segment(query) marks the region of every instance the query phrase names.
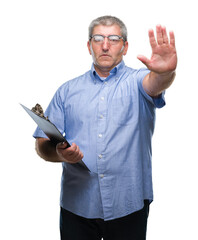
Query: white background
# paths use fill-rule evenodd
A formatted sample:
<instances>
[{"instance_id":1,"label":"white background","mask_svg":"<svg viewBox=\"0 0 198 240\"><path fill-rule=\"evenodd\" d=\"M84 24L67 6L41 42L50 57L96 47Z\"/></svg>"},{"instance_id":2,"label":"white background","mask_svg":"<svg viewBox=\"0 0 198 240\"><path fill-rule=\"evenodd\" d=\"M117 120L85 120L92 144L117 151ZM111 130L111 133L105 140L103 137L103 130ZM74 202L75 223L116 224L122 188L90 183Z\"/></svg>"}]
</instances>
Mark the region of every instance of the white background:
<instances>
[{"instance_id":1,"label":"white background","mask_svg":"<svg viewBox=\"0 0 198 240\"><path fill-rule=\"evenodd\" d=\"M143 54L149 57L151 53L148 38L148 28L154 28L159 23L166 26L168 30L174 30L179 61L176 80L166 94L167 107L157 110L157 119L155 132L153 140L153 177L155 201L151 206L148 227L148 240L186 239L197 240L198 236L197 228L198 220L198 173L198 166L197 139L198 133L197 96L197 64L198 42L197 25L198 21L196 1L153 0L147 1L126 1L106 0L94 1L26 0L3 0L0 4L0 52L1 116L0 120L1 148L0 173L0 239L5 240L15 239L26 240L54 240L59 239L59 200L61 169L61 164L47 163L39 158L34 151L34 141L32 134L36 125L19 105L20 102L30 108L38 102L45 109L57 88L66 81L81 74L90 69L92 61L86 47L89 23L96 17L107 14L114 15L122 19L128 27L129 37L129 50L124 62L130 67L137 68L144 66L135 58L139 54Z\"/></svg>"}]
</instances>

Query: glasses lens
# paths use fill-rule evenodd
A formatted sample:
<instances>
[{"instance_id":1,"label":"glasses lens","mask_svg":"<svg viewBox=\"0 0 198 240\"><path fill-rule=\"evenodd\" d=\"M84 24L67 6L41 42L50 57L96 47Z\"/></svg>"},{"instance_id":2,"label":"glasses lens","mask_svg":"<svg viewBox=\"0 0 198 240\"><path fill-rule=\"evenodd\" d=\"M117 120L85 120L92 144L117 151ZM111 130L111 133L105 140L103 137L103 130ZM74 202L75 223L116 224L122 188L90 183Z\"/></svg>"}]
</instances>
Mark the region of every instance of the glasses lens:
<instances>
[{"instance_id":1,"label":"glasses lens","mask_svg":"<svg viewBox=\"0 0 198 240\"><path fill-rule=\"evenodd\" d=\"M104 41L104 37L101 35L94 35L93 38L94 41L99 43Z\"/></svg>"},{"instance_id":2,"label":"glasses lens","mask_svg":"<svg viewBox=\"0 0 198 240\"><path fill-rule=\"evenodd\" d=\"M108 37L110 41L119 41L120 37L117 35L111 35Z\"/></svg>"},{"instance_id":3,"label":"glasses lens","mask_svg":"<svg viewBox=\"0 0 198 240\"><path fill-rule=\"evenodd\" d=\"M117 44L119 42L121 37L117 35L111 35L108 37L111 44Z\"/></svg>"},{"instance_id":4,"label":"glasses lens","mask_svg":"<svg viewBox=\"0 0 198 240\"><path fill-rule=\"evenodd\" d=\"M120 39L122 39L122 37L117 35L111 35L107 36L107 37L110 44L114 45L119 43ZM103 44L102 43L104 42L105 36L101 35L96 35L98 34L94 35L93 34L92 38L95 43Z\"/></svg>"}]
</instances>

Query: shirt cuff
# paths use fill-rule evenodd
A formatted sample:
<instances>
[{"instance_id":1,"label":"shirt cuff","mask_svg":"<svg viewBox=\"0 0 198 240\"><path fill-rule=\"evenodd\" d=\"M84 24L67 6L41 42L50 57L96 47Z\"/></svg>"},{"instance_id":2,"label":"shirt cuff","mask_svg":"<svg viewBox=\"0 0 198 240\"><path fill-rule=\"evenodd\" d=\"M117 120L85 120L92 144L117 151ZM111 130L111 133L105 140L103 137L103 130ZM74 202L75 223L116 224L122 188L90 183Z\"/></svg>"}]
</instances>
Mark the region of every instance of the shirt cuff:
<instances>
[{"instance_id":1,"label":"shirt cuff","mask_svg":"<svg viewBox=\"0 0 198 240\"><path fill-rule=\"evenodd\" d=\"M38 127L37 127L33 135L34 138L48 138L46 134Z\"/></svg>"},{"instance_id":2,"label":"shirt cuff","mask_svg":"<svg viewBox=\"0 0 198 240\"><path fill-rule=\"evenodd\" d=\"M165 106L166 104L164 94L165 96L165 91L164 91L157 97L152 97L146 93L146 92L143 87L143 84L144 76L139 83L139 88L144 97L150 102L157 108L161 108Z\"/></svg>"}]
</instances>

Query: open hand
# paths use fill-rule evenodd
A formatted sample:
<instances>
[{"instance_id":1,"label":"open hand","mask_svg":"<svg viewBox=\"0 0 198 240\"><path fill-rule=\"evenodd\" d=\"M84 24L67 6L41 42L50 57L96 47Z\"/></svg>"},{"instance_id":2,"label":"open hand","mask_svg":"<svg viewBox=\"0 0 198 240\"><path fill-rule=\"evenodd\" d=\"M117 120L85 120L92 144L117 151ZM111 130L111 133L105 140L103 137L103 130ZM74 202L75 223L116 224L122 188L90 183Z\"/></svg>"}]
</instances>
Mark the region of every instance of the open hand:
<instances>
[{"instance_id":1,"label":"open hand","mask_svg":"<svg viewBox=\"0 0 198 240\"><path fill-rule=\"evenodd\" d=\"M149 37L150 43L152 50L152 55L150 60L144 56L142 55L138 55L137 58L146 65L148 69L156 73L162 74L163 73L167 73L171 72L175 70L177 65L177 55L175 45L175 39L173 31L169 33L170 38L170 42L167 35L166 28L161 26L162 25L157 25L156 28L156 40L155 38L153 29L149 30Z\"/></svg>"}]
</instances>

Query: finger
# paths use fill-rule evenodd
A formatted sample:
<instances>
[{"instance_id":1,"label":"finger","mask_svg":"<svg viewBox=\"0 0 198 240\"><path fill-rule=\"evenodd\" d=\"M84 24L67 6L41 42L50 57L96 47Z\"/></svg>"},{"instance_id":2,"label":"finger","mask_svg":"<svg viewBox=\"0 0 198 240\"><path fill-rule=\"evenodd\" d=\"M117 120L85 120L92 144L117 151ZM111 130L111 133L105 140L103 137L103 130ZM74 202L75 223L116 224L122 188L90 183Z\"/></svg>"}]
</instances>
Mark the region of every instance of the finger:
<instances>
[{"instance_id":1,"label":"finger","mask_svg":"<svg viewBox=\"0 0 198 240\"><path fill-rule=\"evenodd\" d=\"M58 143L57 146L58 149L65 149L67 147L67 143L65 142L60 142L62 143Z\"/></svg>"},{"instance_id":2,"label":"finger","mask_svg":"<svg viewBox=\"0 0 198 240\"><path fill-rule=\"evenodd\" d=\"M73 164L77 163L82 160L80 157L75 157L77 158L72 158L72 160L68 160L67 162Z\"/></svg>"},{"instance_id":3,"label":"finger","mask_svg":"<svg viewBox=\"0 0 198 240\"><path fill-rule=\"evenodd\" d=\"M163 44L163 38L162 29L161 25L157 25L156 28L157 37L157 41L159 45Z\"/></svg>"},{"instance_id":4,"label":"finger","mask_svg":"<svg viewBox=\"0 0 198 240\"><path fill-rule=\"evenodd\" d=\"M67 144L68 143L63 142L58 144L57 144L56 148L58 153L62 156L69 155L71 155L74 151L71 146L68 148L66 148Z\"/></svg>"},{"instance_id":5,"label":"finger","mask_svg":"<svg viewBox=\"0 0 198 240\"><path fill-rule=\"evenodd\" d=\"M84 155L80 150L80 156L82 160L84 156Z\"/></svg>"},{"instance_id":6,"label":"finger","mask_svg":"<svg viewBox=\"0 0 198 240\"><path fill-rule=\"evenodd\" d=\"M166 30L166 27L162 27L163 43L166 44L170 43L169 42Z\"/></svg>"},{"instance_id":7,"label":"finger","mask_svg":"<svg viewBox=\"0 0 198 240\"><path fill-rule=\"evenodd\" d=\"M175 46L175 39L174 32L172 31L169 32L170 40L170 46L171 44L174 48Z\"/></svg>"},{"instance_id":8,"label":"finger","mask_svg":"<svg viewBox=\"0 0 198 240\"><path fill-rule=\"evenodd\" d=\"M72 143L72 145L69 149L68 147L68 152L67 152L69 156L74 157L78 156L80 152L79 146L78 146L74 143Z\"/></svg>"},{"instance_id":9,"label":"finger","mask_svg":"<svg viewBox=\"0 0 198 240\"><path fill-rule=\"evenodd\" d=\"M150 60L144 56L142 55L138 55L137 58L144 64L148 67L150 62Z\"/></svg>"},{"instance_id":10,"label":"finger","mask_svg":"<svg viewBox=\"0 0 198 240\"><path fill-rule=\"evenodd\" d=\"M74 143L72 143L71 148L71 150L76 151L76 150L78 146Z\"/></svg>"},{"instance_id":11,"label":"finger","mask_svg":"<svg viewBox=\"0 0 198 240\"><path fill-rule=\"evenodd\" d=\"M149 35L149 39L151 47L151 48L155 48L157 45L157 44L154 34L154 32L151 28L148 33Z\"/></svg>"},{"instance_id":12,"label":"finger","mask_svg":"<svg viewBox=\"0 0 198 240\"><path fill-rule=\"evenodd\" d=\"M73 160L74 163L81 161L83 157L83 154L80 154L76 156Z\"/></svg>"},{"instance_id":13,"label":"finger","mask_svg":"<svg viewBox=\"0 0 198 240\"><path fill-rule=\"evenodd\" d=\"M67 153L67 154L71 155L72 154L76 151L77 145L74 143L72 143L72 144L69 148L65 149Z\"/></svg>"},{"instance_id":14,"label":"finger","mask_svg":"<svg viewBox=\"0 0 198 240\"><path fill-rule=\"evenodd\" d=\"M69 156L71 157L67 158L67 162L72 163L76 163L82 160L83 156L82 152L80 150L76 155L76 152Z\"/></svg>"},{"instance_id":15,"label":"finger","mask_svg":"<svg viewBox=\"0 0 198 240\"><path fill-rule=\"evenodd\" d=\"M75 151L78 153L80 152L80 151L78 144Z\"/></svg>"},{"instance_id":16,"label":"finger","mask_svg":"<svg viewBox=\"0 0 198 240\"><path fill-rule=\"evenodd\" d=\"M79 146L78 145L74 145L75 149L72 153L71 155L75 160L76 158L81 160L83 158L83 154L80 150Z\"/></svg>"}]
</instances>

